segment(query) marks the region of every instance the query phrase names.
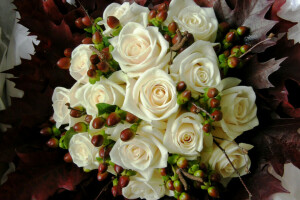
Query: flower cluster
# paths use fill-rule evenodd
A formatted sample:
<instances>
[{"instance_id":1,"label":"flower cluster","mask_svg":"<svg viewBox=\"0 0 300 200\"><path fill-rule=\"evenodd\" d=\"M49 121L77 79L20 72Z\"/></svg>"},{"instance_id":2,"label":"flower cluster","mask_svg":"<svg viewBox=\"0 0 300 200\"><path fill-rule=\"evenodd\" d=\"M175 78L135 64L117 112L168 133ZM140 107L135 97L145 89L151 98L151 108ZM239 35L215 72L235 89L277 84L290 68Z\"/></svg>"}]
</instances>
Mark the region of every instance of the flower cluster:
<instances>
[{"instance_id":1,"label":"flower cluster","mask_svg":"<svg viewBox=\"0 0 300 200\"><path fill-rule=\"evenodd\" d=\"M102 181L112 174L113 178L112 196L122 195L127 198L159 199L165 195L174 196L180 199L189 199L187 184L194 183L195 188L206 190L211 197L219 197L218 186L219 182L240 175L246 174L251 163L246 151L253 147L247 144L236 144L234 139L246 131L258 126L258 120L256 116L255 93L251 87L239 86L240 80L233 78L224 78L220 72L220 65L216 50L219 45L215 42L218 29L218 22L212 8L200 8L193 0L172 0L170 5L160 4L154 11L135 3L131 4L127 2L122 4L113 3L104 10L103 18L92 19L88 16L76 20L76 26L87 31L90 36L84 39L73 51L66 49L64 58L60 59L57 64L60 68L69 69L71 75L77 82L69 89L56 87L52 98L56 127L44 129L43 133L55 133L48 145L53 147L58 146L69 151L65 156L65 162L73 162L86 171L98 169L98 180Z\"/></svg>"}]
</instances>

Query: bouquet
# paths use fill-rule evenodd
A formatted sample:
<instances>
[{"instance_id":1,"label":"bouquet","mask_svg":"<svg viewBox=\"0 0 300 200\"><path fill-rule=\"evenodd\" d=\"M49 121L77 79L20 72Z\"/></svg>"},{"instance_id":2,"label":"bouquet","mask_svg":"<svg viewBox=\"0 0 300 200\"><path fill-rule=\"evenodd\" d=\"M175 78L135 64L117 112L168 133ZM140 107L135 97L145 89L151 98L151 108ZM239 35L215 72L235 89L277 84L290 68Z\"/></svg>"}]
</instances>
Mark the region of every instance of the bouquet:
<instances>
[{"instance_id":1,"label":"bouquet","mask_svg":"<svg viewBox=\"0 0 300 200\"><path fill-rule=\"evenodd\" d=\"M263 52L284 37L268 32L275 25L274 21L261 18L267 11L271 4L265 3L238 2L232 11L224 1L216 1L213 8L208 2L201 2L206 6L200 6L193 0L173 0L169 2L152 3L145 7L143 2L133 3L126 2L109 4L101 14L88 12L89 3L76 1L77 11L76 17L66 17L80 33L72 35L70 29L67 37L59 39L62 43L72 38L75 42L68 46L64 44L64 52L60 51L56 69L66 76L71 76L75 82L70 81L65 87L58 86L46 96L52 100L53 115L47 123L41 126L41 134L46 138L48 147L54 149L62 149L64 161L77 170L67 175L80 174L73 181L71 188L62 187L71 190L89 173L94 180L101 183L96 199L109 199L113 197L129 199L144 199L151 200L169 197L181 200L198 199L228 199L227 188L238 180L247 199L259 199L243 180L245 175L250 174L251 160L247 152L258 147L245 143L248 139L246 133L259 125L257 109L257 90L273 86L268 80L269 73L280 65L285 58L260 63L257 54ZM54 1L44 3L45 8L52 8ZM254 66L271 71L258 73ZM61 75L55 78L58 82L65 78ZM57 34L64 30L59 25ZM257 24L251 24L256 20L263 20Z\"/></svg>"}]
</instances>

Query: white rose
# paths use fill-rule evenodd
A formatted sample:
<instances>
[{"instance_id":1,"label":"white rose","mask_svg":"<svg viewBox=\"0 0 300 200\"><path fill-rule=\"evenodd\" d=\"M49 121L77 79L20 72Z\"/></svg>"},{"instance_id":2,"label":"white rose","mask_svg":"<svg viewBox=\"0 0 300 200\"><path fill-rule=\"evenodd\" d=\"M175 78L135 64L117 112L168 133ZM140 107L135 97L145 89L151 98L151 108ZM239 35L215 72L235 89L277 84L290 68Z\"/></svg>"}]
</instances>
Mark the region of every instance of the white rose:
<instances>
[{"instance_id":1,"label":"white rose","mask_svg":"<svg viewBox=\"0 0 300 200\"><path fill-rule=\"evenodd\" d=\"M179 106L177 102L176 86L174 82L167 73L162 70L156 68L145 71L140 78L136 81L135 79L131 79L128 84L126 90L126 94L124 102L122 109L123 109L132 113L143 120L150 122L153 120L160 120L167 119L170 115L174 113L178 110Z\"/></svg>"},{"instance_id":2,"label":"white rose","mask_svg":"<svg viewBox=\"0 0 300 200\"><path fill-rule=\"evenodd\" d=\"M166 147L170 153L174 153L179 154L186 156L190 159L195 159L204 148L208 148L212 146L213 141L212 136L204 133L202 129L202 124L204 120L201 116L190 112L184 112L186 113L175 114L170 117L167 124L167 128L164 137L163 143Z\"/></svg>"},{"instance_id":3,"label":"white rose","mask_svg":"<svg viewBox=\"0 0 300 200\"><path fill-rule=\"evenodd\" d=\"M99 151L99 148L96 148L91 142L91 138L89 134L87 133L80 133L73 135L73 136L70 141L69 146L69 152L71 156L74 163L79 167L83 167L90 170L97 169L99 164L96 159L96 157Z\"/></svg>"},{"instance_id":4,"label":"white rose","mask_svg":"<svg viewBox=\"0 0 300 200\"><path fill-rule=\"evenodd\" d=\"M234 139L240 135L245 131L252 129L259 124L257 116L256 117L257 112L257 108L255 103L256 97L252 87L242 86L237 86L225 90L220 93L221 97L221 103L220 101L221 109L223 115L223 119L216 124L221 126L222 128L231 139Z\"/></svg>"},{"instance_id":5,"label":"white rose","mask_svg":"<svg viewBox=\"0 0 300 200\"><path fill-rule=\"evenodd\" d=\"M131 169L136 171L140 173L146 180L150 179L153 173L154 169L159 168L163 168L167 166L168 152L166 148L162 144L159 140L162 140L162 133L152 127L153 126L148 125L148 126L139 127L136 134L134 138L126 142L124 142L120 139L117 140L110 153L110 157L112 162L123 167L125 169Z\"/></svg>"},{"instance_id":6,"label":"white rose","mask_svg":"<svg viewBox=\"0 0 300 200\"><path fill-rule=\"evenodd\" d=\"M165 23L166 25L173 21L177 23L179 28L181 32L187 31L193 34L195 40L203 40L213 42L215 41L218 27L218 22L215 15L213 8L203 8L199 6L192 0L172 0L170 4L168 13L168 17Z\"/></svg>"},{"instance_id":7,"label":"white rose","mask_svg":"<svg viewBox=\"0 0 300 200\"><path fill-rule=\"evenodd\" d=\"M69 93L71 92L67 89L62 87L56 87L54 91L52 96L52 100L53 104L52 105L54 112L54 113L53 117L56 122L56 126L59 128L62 124L66 124L69 123L69 119L70 117L68 108L65 104L70 102Z\"/></svg>"},{"instance_id":8,"label":"white rose","mask_svg":"<svg viewBox=\"0 0 300 200\"><path fill-rule=\"evenodd\" d=\"M156 170L150 180L146 180L140 177L136 176L130 178L130 182L129 183L126 187L122 189L122 193L125 198L130 199L137 199L139 198L149 200L155 200L159 199L165 195L166 189L164 185L164 182L160 174Z\"/></svg>"},{"instance_id":9,"label":"white rose","mask_svg":"<svg viewBox=\"0 0 300 200\"><path fill-rule=\"evenodd\" d=\"M226 153L235 167L239 172L241 176L246 174L247 172L247 167L249 170L251 163L249 156L243 151L247 150L247 151L253 148L253 146L248 144L241 143L238 145L228 141L222 141L218 140L218 141L220 145L226 152ZM208 163L211 165L212 169L216 170L223 178L233 177L237 177L238 176L228 160L222 151L214 144L212 153L209 156Z\"/></svg>"},{"instance_id":10,"label":"white rose","mask_svg":"<svg viewBox=\"0 0 300 200\"><path fill-rule=\"evenodd\" d=\"M175 58L172 65L170 69L171 76L175 79L176 82L183 81L186 83L188 89L194 93L198 94L199 92L204 93L204 88L209 87L215 87L219 84L221 80L220 73L218 66L218 60L215 51L214 51L212 43L204 41L197 41L186 49Z\"/></svg>"},{"instance_id":11,"label":"white rose","mask_svg":"<svg viewBox=\"0 0 300 200\"><path fill-rule=\"evenodd\" d=\"M169 47L169 43L167 42L159 31L157 27L145 27L137 23L131 22L124 26L120 33L118 37L113 37L110 41L114 48L111 54L114 58L119 64L122 70L126 73L131 77L135 77L139 76L148 69L153 68L162 68L166 67L169 61L170 57L167 53Z\"/></svg>"},{"instance_id":12,"label":"white rose","mask_svg":"<svg viewBox=\"0 0 300 200\"><path fill-rule=\"evenodd\" d=\"M131 3L125 2L121 5L117 3L112 3L108 6L106 8L104 12L103 13L103 20L98 24L102 25L102 23L105 27L105 30L103 34L107 35L111 33L113 29L110 28L107 24L107 19L109 16L113 16L119 19L121 25L124 26L129 22L136 22L146 27L148 23L148 17L149 9L146 7L141 6L135 3L129 4Z\"/></svg>"},{"instance_id":13,"label":"white rose","mask_svg":"<svg viewBox=\"0 0 300 200\"><path fill-rule=\"evenodd\" d=\"M78 46L72 51L71 58L71 64L69 69L70 73L70 74L74 79L78 81L79 80L83 78L81 77L86 77L83 79L85 83L89 81L88 80L87 72L91 64L90 59L91 54L92 56L93 51L89 48L90 44L82 44Z\"/></svg>"}]
</instances>

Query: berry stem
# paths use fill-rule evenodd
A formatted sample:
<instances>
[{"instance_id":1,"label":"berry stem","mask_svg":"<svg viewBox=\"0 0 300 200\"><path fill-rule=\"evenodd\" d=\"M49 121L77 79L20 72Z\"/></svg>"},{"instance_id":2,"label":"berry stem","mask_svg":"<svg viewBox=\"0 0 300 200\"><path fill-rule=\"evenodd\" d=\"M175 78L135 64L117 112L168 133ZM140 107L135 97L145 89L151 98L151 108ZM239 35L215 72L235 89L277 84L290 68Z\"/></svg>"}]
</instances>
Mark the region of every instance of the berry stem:
<instances>
[{"instance_id":1,"label":"berry stem","mask_svg":"<svg viewBox=\"0 0 300 200\"><path fill-rule=\"evenodd\" d=\"M101 61L105 61L106 60L106 56L101 52L93 46L88 47L93 51L100 57Z\"/></svg>"},{"instance_id":2,"label":"berry stem","mask_svg":"<svg viewBox=\"0 0 300 200\"><path fill-rule=\"evenodd\" d=\"M178 36L178 39L177 43L170 48L172 52L173 51L176 51L183 47L184 43L186 42L188 38L187 37L187 33L189 32L185 31L183 34L183 38L179 30L178 28L176 31L176 32Z\"/></svg>"},{"instance_id":3,"label":"berry stem","mask_svg":"<svg viewBox=\"0 0 300 200\"><path fill-rule=\"evenodd\" d=\"M191 104L193 105L197 108L196 113L199 113L201 111L205 113L212 119L214 119L210 113L201 107L197 105L194 103Z\"/></svg>"},{"instance_id":4,"label":"berry stem","mask_svg":"<svg viewBox=\"0 0 300 200\"><path fill-rule=\"evenodd\" d=\"M194 176L185 171L181 169L179 169L184 176L192 180L202 183L204 182L202 178Z\"/></svg>"},{"instance_id":5,"label":"berry stem","mask_svg":"<svg viewBox=\"0 0 300 200\"><path fill-rule=\"evenodd\" d=\"M178 175L179 179L183 185L184 186L184 190L187 191L188 190L188 186L187 183L182 174L183 170L182 171L179 167L176 171L176 172Z\"/></svg>"},{"instance_id":6,"label":"berry stem","mask_svg":"<svg viewBox=\"0 0 300 200\"><path fill-rule=\"evenodd\" d=\"M98 195L94 200L98 200L103 192L104 192L108 189L109 185L113 182L114 178L113 176L112 178L102 189Z\"/></svg>"},{"instance_id":7,"label":"berry stem","mask_svg":"<svg viewBox=\"0 0 300 200\"><path fill-rule=\"evenodd\" d=\"M227 154L225 150L225 149L222 148L218 142L214 139L213 141L216 145L223 153L226 157L230 164L233 168L237 174L240 180L240 181L244 187L247 192L249 196L249 200L251 200L252 195L251 193L242 179L239 172L235 167Z\"/></svg>"}]
</instances>

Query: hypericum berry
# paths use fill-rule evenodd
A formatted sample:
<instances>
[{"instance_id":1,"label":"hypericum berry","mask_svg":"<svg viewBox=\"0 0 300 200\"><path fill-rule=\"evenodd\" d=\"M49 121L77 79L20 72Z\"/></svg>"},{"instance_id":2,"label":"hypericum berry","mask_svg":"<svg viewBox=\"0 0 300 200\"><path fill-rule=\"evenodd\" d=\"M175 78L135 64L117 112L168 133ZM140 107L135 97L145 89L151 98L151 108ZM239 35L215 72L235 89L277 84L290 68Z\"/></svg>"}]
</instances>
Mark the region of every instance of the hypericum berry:
<instances>
[{"instance_id":1,"label":"hypericum berry","mask_svg":"<svg viewBox=\"0 0 300 200\"><path fill-rule=\"evenodd\" d=\"M228 32L226 35L225 40L228 42L232 43L235 39L235 33L231 31L232 32Z\"/></svg>"},{"instance_id":2,"label":"hypericum berry","mask_svg":"<svg viewBox=\"0 0 300 200\"><path fill-rule=\"evenodd\" d=\"M186 36L187 38L187 43L189 46L194 43L195 40L193 34L189 33L188 32Z\"/></svg>"},{"instance_id":3,"label":"hypericum berry","mask_svg":"<svg viewBox=\"0 0 300 200\"><path fill-rule=\"evenodd\" d=\"M96 147L100 147L102 145L104 141L104 137L101 135L94 135L91 140L91 143Z\"/></svg>"},{"instance_id":4,"label":"hypericum berry","mask_svg":"<svg viewBox=\"0 0 300 200\"><path fill-rule=\"evenodd\" d=\"M181 193L178 199L181 200L190 200L191 199L190 195L184 192L182 193Z\"/></svg>"},{"instance_id":5,"label":"hypericum berry","mask_svg":"<svg viewBox=\"0 0 300 200\"><path fill-rule=\"evenodd\" d=\"M160 171L161 176L166 176L167 174L167 169L166 168L162 168L158 171Z\"/></svg>"},{"instance_id":6,"label":"hypericum berry","mask_svg":"<svg viewBox=\"0 0 300 200\"><path fill-rule=\"evenodd\" d=\"M177 96L177 103L180 105L182 105L188 102L191 98L191 92L190 90L186 90L184 91Z\"/></svg>"},{"instance_id":7,"label":"hypericum berry","mask_svg":"<svg viewBox=\"0 0 300 200\"><path fill-rule=\"evenodd\" d=\"M165 10L161 10L161 12L160 10L156 16L156 19L160 22L161 22L165 21L168 15L167 11Z\"/></svg>"},{"instance_id":8,"label":"hypericum berry","mask_svg":"<svg viewBox=\"0 0 300 200\"><path fill-rule=\"evenodd\" d=\"M237 67L240 61L239 58L232 56L234 57L229 57L227 61L227 63L230 68L234 68Z\"/></svg>"},{"instance_id":9,"label":"hypericum berry","mask_svg":"<svg viewBox=\"0 0 300 200\"><path fill-rule=\"evenodd\" d=\"M105 47L107 48L103 48L101 52L103 55L105 60L111 60L112 57L109 51L109 47Z\"/></svg>"},{"instance_id":10,"label":"hypericum berry","mask_svg":"<svg viewBox=\"0 0 300 200\"><path fill-rule=\"evenodd\" d=\"M129 112L127 112L126 115L126 121L129 123L134 123L138 121L140 119L131 113Z\"/></svg>"},{"instance_id":11,"label":"hypericum berry","mask_svg":"<svg viewBox=\"0 0 300 200\"><path fill-rule=\"evenodd\" d=\"M222 179L221 178L220 174L216 173L213 173L213 175L212 173L210 177L211 181L218 182Z\"/></svg>"},{"instance_id":12,"label":"hypericum berry","mask_svg":"<svg viewBox=\"0 0 300 200\"><path fill-rule=\"evenodd\" d=\"M164 37L169 43L173 40L172 39L168 34L165 34Z\"/></svg>"},{"instance_id":13,"label":"hypericum berry","mask_svg":"<svg viewBox=\"0 0 300 200\"><path fill-rule=\"evenodd\" d=\"M196 170L198 171L194 172L194 176L202 178L204 178L205 174L202 170Z\"/></svg>"},{"instance_id":14,"label":"hypericum berry","mask_svg":"<svg viewBox=\"0 0 300 200\"><path fill-rule=\"evenodd\" d=\"M151 10L148 15L148 19L149 21L156 17L157 13L157 11L155 10Z\"/></svg>"},{"instance_id":15,"label":"hypericum berry","mask_svg":"<svg viewBox=\"0 0 300 200\"><path fill-rule=\"evenodd\" d=\"M250 46L246 44L244 46L243 44L240 48L240 50L243 54L247 52L250 48Z\"/></svg>"},{"instance_id":16,"label":"hypericum berry","mask_svg":"<svg viewBox=\"0 0 300 200\"><path fill-rule=\"evenodd\" d=\"M120 166L116 164L114 165L114 169L117 174L121 174L122 173L124 169Z\"/></svg>"},{"instance_id":17,"label":"hypericum berry","mask_svg":"<svg viewBox=\"0 0 300 200\"><path fill-rule=\"evenodd\" d=\"M213 98L217 96L218 94L218 90L215 88L209 88L207 92L207 95L209 98Z\"/></svg>"},{"instance_id":18,"label":"hypericum berry","mask_svg":"<svg viewBox=\"0 0 300 200\"><path fill-rule=\"evenodd\" d=\"M228 31L230 27L229 23L225 22L223 22L219 24L218 27L220 31L224 33Z\"/></svg>"},{"instance_id":19,"label":"hypericum berry","mask_svg":"<svg viewBox=\"0 0 300 200\"><path fill-rule=\"evenodd\" d=\"M40 134L45 135L43 136L48 136L52 135L52 129L50 127L46 127L40 130Z\"/></svg>"},{"instance_id":20,"label":"hypericum berry","mask_svg":"<svg viewBox=\"0 0 300 200\"><path fill-rule=\"evenodd\" d=\"M64 161L67 163L71 163L73 161L71 156L69 152L65 154L64 157Z\"/></svg>"},{"instance_id":21,"label":"hypericum berry","mask_svg":"<svg viewBox=\"0 0 300 200\"><path fill-rule=\"evenodd\" d=\"M73 127L73 129L77 132L86 132L88 128L86 124L83 122L80 122L76 123Z\"/></svg>"},{"instance_id":22,"label":"hypericum berry","mask_svg":"<svg viewBox=\"0 0 300 200\"><path fill-rule=\"evenodd\" d=\"M101 117L97 117L93 120L92 125L92 127L95 129L100 129L104 126L105 122L105 119Z\"/></svg>"},{"instance_id":23,"label":"hypericum berry","mask_svg":"<svg viewBox=\"0 0 300 200\"><path fill-rule=\"evenodd\" d=\"M119 19L114 16L108 16L107 20L107 24L109 27L113 29L118 27L119 25L120 27L120 23Z\"/></svg>"},{"instance_id":24,"label":"hypericum berry","mask_svg":"<svg viewBox=\"0 0 300 200\"><path fill-rule=\"evenodd\" d=\"M127 186L129 182L129 177L127 176L121 176L119 179L119 183L118 184L123 188Z\"/></svg>"},{"instance_id":25,"label":"hypericum berry","mask_svg":"<svg viewBox=\"0 0 300 200\"><path fill-rule=\"evenodd\" d=\"M171 22L168 26L168 28L169 32L175 34L177 29L178 29L177 23L175 22Z\"/></svg>"},{"instance_id":26,"label":"hypericum berry","mask_svg":"<svg viewBox=\"0 0 300 200\"><path fill-rule=\"evenodd\" d=\"M105 163L100 163L98 169L99 172L102 173L106 172L108 168L108 165Z\"/></svg>"},{"instance_id":27,"label":"hypericum berry","mask_svg":"<svg viewBox=\"0 0 300 200\"><path fill-rule=\"evenodd\" d=\"M85 28L85 26L82 21L82 18L78 18L75 20L75 24L77 28L81 29Z\"/></svg>"},{"instance_id":28,"label":"hypericum berry","mask_svg":"<svg viewBox=\"0 0 300 200\"><path fill-rule=\"evenodd\" d=\"M64 55L69 58L71 57L72 52L72 48L66 48L64 51Z\"/></svg>"},{"instance_id":29,"label":"hypericum berry","mask_svg":"<svg viewBox=\"0 0 300 200\"><path fill-rule=\"evenodd\" d=\"M232 45L232 43L228 42L224 39L222 42L223 44L223 48L225 49L229 49Z\"/></svg>"},{"instance_id":30,"label":"hypericum berry","mask_svg":"<svg viewBox=\"0 0 300 200\"><path fill-rule=\"evenodd\" d=\"M173 181L172 180L168 180L166 183L166 185L167 189L171 190L175 190L173 183Z\"/></svg>"},{"instance_id":31,"label":"hypericum berry","mask_svg":"<svg viewBox=\"0 0 300 200\"><path fill-rule=\"evenodd\" d=\"M109 62L108 64L106 61L102 61L100 62L96 65L99 70L104 73L105 73L109 72L110 68Z\"/></svg>"},{"instance_id":32,"label":"hypericum berry","mask_svg":"<svg viewBox=\"0 0 300 200\"><path fill-rule=\"evenodd\" d=\"M188 162L186 158L182 157L180 157L177 161L177 165L178 167L184 169L182 168L187 168L188 166Z\"/></svg>"},{"instance_id":33,"label":"hypericum berry","mask_svg":"<svg viewBox=\"0 0 300 200\"><path fill-rule=\"evenodd\" d=\"M175 180L173 183L173 185L176 191L180 193L184 190L183 189L181 182L179 180Z\"/></svg>"},{"instance_id":34,"label":"hypericum berry","mask_svg":"<svg viewBox=\"0 0 300 200\"><path fill-rule=\"evenodd\" d=\"M96 44L100 44L103 40L102 36L101 35L97 30L93 35L92 38L93 43Z\"/></svg>"},{"instance_id":35,"label":"hypericum berry","mask_svg":"<svg viewBox=\"0 0 300 200\"><path fill-rule=\"evenodd\" d=\"M158 5L157 10L159 11L168 10L168 7L166 3L162 3Z\"/></svg>"},{"instance_id":36,"label":"hypericum berry","mask_svg":"<svg viewBox=\"0 0 300 200\"><path fill-rule=\"evenodd\" d=\"M81 42L83 44L93 44L92 38L88 37L84 38Z\"/></svg>"},{"instance_id":37,"label":"hypericum berry","mask_svg":"<svg viewBox=\"0 0 300 200\"><path fill-rule=\"evenodd\" d=\"M199 112L198 111L198 110L197 106L196 106L192 104L190 108L190 112L195 113Z\"/></svg>"},{"instance_id":38,"label":"hypericum berry","mask_svg":"<svg viewBox=\"0 0 300 200\"><path fill-rule=\"evenodd\" d=\"M117 186L113 186L111 190L113 197L117 197L119 195L118 192L119 189L117 188L120 186L115 185Z\"/></svg>"},{"instance_id":39,"label":"hypericum berry","mask_svg":"<svg viewBox=\"0 0 300 200\"><path fill-rule=\"evenodd\" d=\"M179 42L179 37L176 33L172 39L172 44L174 45Z\"/></svg>"},{"instance_id":40,"label":"hypericum berry","mask_svg":"<svg viewBox=\"0 0 300 200\"><path fill-rule=\"evenodd\" d=\"M82 18L82 23L87 27L93 26L92 25L91 19L87 16L86 16Z\"/></svg>"},{"instance_id":41,"label":"hypericum berry","mask_svg":"<svg viewBox=\"0 0 300 200\"><path fill-rule=\"evenodd\" d=\"M207 190L209 195L214 198L219 198L219 193L217 189L215 188L217 187L212 186L207 189L209 190Z\"/></svg>"},{"instance_id":42,"label":"hypericum berry","mask_svg":"<svg viewBox=\"0 0 300 200\"><path fill-rule=\"evenodd\" d=\"M46 142L48 143L46 143L48 147L53 148L57 148L58 146L58 140L55 138L51 138L51 139Z\"/></svg>"},{"instance_id":43,"label":"hypericum berry","mask_svg":"<svg viewBox=\"0 0 300 200\"><path fill-rule=\"evenodd\" d=\"M85 120L85 122L90 123L93 118L93 116L91 115L86 115Z\"/></svg>"},{"instance_id":44,"label":"hypericum berry","mask_svg":"<svg viewBox=\"0 0 300 200\"><path fill-rule=\"evenodd\" d=\"M234 46L231 50L231 55L235 55L239 53L240 51L240 47L242 46L239 45Z\"/></svg>"},{"instance_id":45,"label":"hypericum berry","mask_svg":"<svg viewBox=\"0 0 300 200\"><path fill-rule=\"evenodd\" d=\"M243 26L241 26L237 28L237 31L238 35L243 36L244 36L248 33L249 29L250 28Z\"/></svg>"},{"instance_id":46,"label":"hypericum berry","mask_svg":"<svg viewBox=\"0 0 300 200\"><path fill-rule=\"evenodd\" d=\"M70 65L71 65L70 61L71 61L69 57L62 57L64 58L60 58L57 62L57 66L62 69L69 69Z\"/></svg>"},{"instance_id":47,"label":"hypericum berry","mask_svg":"<svg viewBox=\"0 0 300 200\"><path fill-rule=\"evenodd\" d=\"M97 177L98 181L103 181L107 178L108 174L107 170L106 172L102 173L98 172Z\"/></svg>"},{"instance_id":48,"label":"hypericum berry","mask_svg":"<svg viewBox=\"0 0 300 200\"><path fill-rule=\"evenodd\" d=\"M204 124L202 128L203 131L207 133L210 133L211 131L211 125L209 124Z\"/></svg>"},{"instance_id":49,"label":"hypericum berry","mask_svg":"<svg viewBox=\"0 0 300 200\"><path fill-rule=\"evenodd\" d=\"M220 101L217 99L214 98L210 99L210 107L212 108L216 108L220 106Z\"/></svg>"},{"instance_id":50,"label":"hypericum berry","mask_svg":"<svg viewBox=\"0 0 300 200\"><path fill-rule=\"evenodd\" d=\"M100 147L99 152L99 158L100 156L103 160L103 158L107 158L108 157L111 150L111 147Z\"/></svg>"},{"instance_id":51,"label":"hypericum berry","mask_svg":"<svg viewBox=\"0 0 300 200\"><path fill-rule=\"evenodd\" d=\"M133 131L129 128L125 129L120 133L120 139L125 142L131 139L134 135Z\"/></svg>"},{"instance_id":52,"label":"hypericum berry","mask_svg":"<svg viewBox=\"0 0 300 200\"><path fill-rule=\"evenodd\" d=\"M113 126L117 124L121 121L121 118L117 113L113 112L112 113L111 112L106 120L106 125L109 126Z\"/></svg>"},{"instance_id":53,"label":"hypericum berry","mask_svg":"<svg viewBox=\"0 0 300 200\"><path fill-rule=\"evenodd\" d=\"M227 57L231 56L230 55L230 54L229 50L226 50L222 53Z\"/></svg>"},{"instance_id":54,"label":"hypericum berry","mask_svg":"<svg viewBox=\"0 0 300 200\"><path fill-rule=\"evenodd\" d=\"M75 109L71 109L70 112L70 116L74 118L80 118L82 115L82 107L78 106L76 107L73 108Z\"/></svg>"},{"instance_id":55,"label":"hypericum berry","mask_svg":"<svg viewBox=\"0 0 300 200\"><path fill-rule=\"evenodd\" d=\"M88 77L93 78L95 78L97 74L95 70L93 69L89 69L87 72Z\"/></svg>"},{"instance_id":56,"label":"hypericum berry","mask_svg":"<svg viewBox=\"0 0 300 200\"><path fill-rule=\"evenodd\" d=\"M179 81L181 82L178 82L176 87L177 91L179 91L180 92L185 90L187 86L186 85L184 81Z\"/></svg>"},{"instance_id":57,"label":"hypericum berry","mask_svg":"<svg viewBox=\"0 0 300 200\"><path fill-rule=\"evenodd\" d=\"M93 64L98 64L96 63L100 62L100 60L97 54L94 54L90 56L90 62Z\"/></svg>"},{"instance_id":58,"label":"hypericum berry","mask_svg":"<svg viewBox=\"0 0 300 200\"><path fill-rule=\"evenodd\" d=\"M212 116L214 121L220 121L222 118L222 112L218 110L216 110L210 115Z\"/></svg>"}]
</instances>

